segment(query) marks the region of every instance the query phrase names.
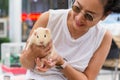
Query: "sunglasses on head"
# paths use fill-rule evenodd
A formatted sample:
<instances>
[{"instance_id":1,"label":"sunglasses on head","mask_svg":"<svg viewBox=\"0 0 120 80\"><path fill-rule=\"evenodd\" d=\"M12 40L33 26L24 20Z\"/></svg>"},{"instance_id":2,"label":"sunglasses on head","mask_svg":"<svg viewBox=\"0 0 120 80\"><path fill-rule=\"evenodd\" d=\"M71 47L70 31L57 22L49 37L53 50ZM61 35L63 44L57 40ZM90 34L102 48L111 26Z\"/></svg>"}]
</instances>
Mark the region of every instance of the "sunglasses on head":
<instances>
[{"instance_id":1,"label":"sunglasses on head","mask_svg":"<svg viewBox=\"0 0 120 80\"><path fill-rule=\"evenodd\" d=\"M85 19L89 21L93 21L93 15L92 15L89 13L85 13L84 15ZM74 5L73 4L72 9L73 11L77 13L80 13L82 9Z\"/></svg>"}]
</instances>

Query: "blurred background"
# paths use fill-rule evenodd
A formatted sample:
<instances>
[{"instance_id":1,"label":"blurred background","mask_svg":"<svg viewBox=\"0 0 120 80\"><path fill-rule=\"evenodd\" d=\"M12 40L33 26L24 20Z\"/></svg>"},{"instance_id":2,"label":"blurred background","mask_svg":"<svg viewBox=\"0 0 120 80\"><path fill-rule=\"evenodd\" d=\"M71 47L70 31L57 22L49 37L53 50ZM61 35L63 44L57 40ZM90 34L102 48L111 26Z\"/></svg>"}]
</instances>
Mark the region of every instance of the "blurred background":
<instances>
[{"instance_id":1,"label":"blurred background","mask_svg":"<svg viewBox=\"0 0 120 80\"><path fill-rule=\"evenodd\" d=\"M71 8L73 0L0 0L0 80L12 80L13 77L17 79L15 80L24 80L24 78L26 71L24 68L22 68L19 62L19 57L21 52L25 45L25 43L28 37L29 33L35 22L42 13L50 9L64 9ZM107 60L106 61L105 66L108 67L104 69L102 68L98 77L96 80L120 80L120 59L119 55L120 53L118 50L117 54L118 53L117 57L111 58ZM101 21L102 25L106 28L110 30L113 36L113 40L115 41L116 47L119 51L120 47L120 14L117 14L113 13L107 17L104 21ZM5 79L8 78L10 79ZM115 51L114 53L116 53ZM112 56L114 56L113 54Z\"/></svg>"}]
</instances>

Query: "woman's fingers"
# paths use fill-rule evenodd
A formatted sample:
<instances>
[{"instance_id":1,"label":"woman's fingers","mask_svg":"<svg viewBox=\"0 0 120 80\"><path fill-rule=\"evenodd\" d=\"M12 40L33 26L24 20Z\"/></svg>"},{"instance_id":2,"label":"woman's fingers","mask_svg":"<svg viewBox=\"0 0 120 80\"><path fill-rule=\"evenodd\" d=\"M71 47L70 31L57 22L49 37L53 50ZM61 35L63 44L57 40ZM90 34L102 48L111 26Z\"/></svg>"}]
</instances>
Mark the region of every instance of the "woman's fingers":
<instances>
[{"instance_id":1,"label":"woman's fingers","mask_svg":"<svg viewBox=\"0 0 120 80\"><path fill-rule=\"evenodd\" d=\"M58 62L59 64L59 59L62 58L62 57L55 52L55 54L51 56L52 55L49 55L40 59L38 57L36 60L36 68L38 71L42 71L42 72L46 71L51 68L54 67ZM49 49L48 53L50 51Z\"/></svg>"},{"instance_id":2,"label":"woman's fingers","mask_svg":"<svg viewBox=\"0 0 120 80\"><path fill-rule=\"evenodd\" d=\"M46 68L50 68L54 66L55 62L51 61L53 60L49 61L47 61L49 60L44 58L40 60L43 62L43 66L41 67L45 67L46 65Z\"/></svg>"},{"instance_id":3,"label":"woman's fingers","mask_svg":"<svg viewBox=\"0 0 120 80\"><path fill-rule=\"evenodd\" d=\"M36 67L34 68L38 71L44 72L48 70L52 67L55 66L56 62L55 60L49 60L48 62L48 60L44 58L40 59L38 57L35 61L36 63Z\"/></svg>"},{"instance_id":4,"label":"woman's fingers","mask_svg":"<svg viewBox=\"0 0 120 80\"><path fill-rule=\"evenodd\" d=\"M44 57L49 54L51 53L52 49L52 40L47 44L46 48L44 45L38 45L32 44L29 49L30 52L34 54L36 54L34 55L41 58Z\"/></svg>"},{"instance_id":5,"label":"woman's fingers","mask_svg":"<svg viewBox=\"0 0 120 80\"><path fill-rule=\"evenodd\" d=\"M53 56L49 57L49 60L48 58L46 62L47 66L51 67L50 68L55 66L57 62L58 56L59 58L58 54L55 53Z\"/></svg>"},{"instance_id":6,"label":"woman's fingers","mask_svg":"<svg viewBox=\"0 0 120 80\"><path fill-rule=\"evenodd\" d=\"M40 59L38 57L35 61L36 63L36 67L35 68L37 71L44 72L48 70L49 68L46 64L45 66L45 61L47 60L43 59Z\"/></svg>"},{"instance_id":7,"label":"woman's fingers","mask_svg":"<svg viewBox=\"0 0 120 80\"><path fill-rule=\"evenodd\" d=\"M41 66L41 62L39 58L37 58L36 60L35 58L36 66Z\"/></svg>"},{"instance_id":8,"label":"woman's fingers","mask_svg":"<svg viewBox=\"0 0 120 80\"><path fill-rule=\"evenodd\" d=\"M49 70L50 69L45 66L43 67L45 68L36 66L36 69L41 72L45 72Z\"/></svg>"},{"instance_id":9,"label":"woman's fingers","mask_svg":"<svg viewBox=\"0 0 120 80\"><path fill-rule=\"evenodd\" d=\"M50 67L54 67L56 63L56 61L51 61L53 62L48 62L48 66Z\"/></svg>"},{"instance_id":10,"label":"woman's fingers","mask_svg":"<svg viewBox=\"0 0 120 80\"><path fill-rule=\"evenodd\" d=\"M32 44L31 47L31 49L30 49L33 54L36 54L34 55L41 58L47 55L48 53L46 51L44 46L38 46L34 44Z\"/></svg>"}]
</instances>

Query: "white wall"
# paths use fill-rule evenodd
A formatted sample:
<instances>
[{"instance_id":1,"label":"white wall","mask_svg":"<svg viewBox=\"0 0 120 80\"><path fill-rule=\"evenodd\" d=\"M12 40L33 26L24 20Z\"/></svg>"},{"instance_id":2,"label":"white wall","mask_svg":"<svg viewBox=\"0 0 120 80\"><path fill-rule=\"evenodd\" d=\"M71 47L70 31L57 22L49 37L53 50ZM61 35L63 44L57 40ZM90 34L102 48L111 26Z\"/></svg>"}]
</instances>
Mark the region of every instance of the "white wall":
<instances>
[{"instance_id":1,"label":"white wall","mask_svg":"<svg viewBox=\"0 0 120 80\"><path fill-rule=\"evenodd\" d=\"M22 33L21 28L21 15L22 9L21 4L22 6L21 2L22 4L22 0L9 0L9 36L11 41L14 42L21 42L22 38L21 40L21 31Z\"/></svg>"}]
</instances>

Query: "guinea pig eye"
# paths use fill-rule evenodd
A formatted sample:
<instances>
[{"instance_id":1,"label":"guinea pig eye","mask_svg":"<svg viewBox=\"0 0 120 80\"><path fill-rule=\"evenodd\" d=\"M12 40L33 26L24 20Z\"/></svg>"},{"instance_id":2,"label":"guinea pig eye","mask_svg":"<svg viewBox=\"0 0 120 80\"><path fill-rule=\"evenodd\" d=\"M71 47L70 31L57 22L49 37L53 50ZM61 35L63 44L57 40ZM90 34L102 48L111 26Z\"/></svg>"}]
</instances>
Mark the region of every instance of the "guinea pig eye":
<instances>
[{"instance_id":1,"label":"guinea pig eye","mask_svg":"<svg viewBox=\"0 0 120 80\"><path fill-rule=\"evenodd\" d=\"M36 37L39 38L39 36Z\"/></svg>"},{"instance_id":2,"label":"guinea pig eye","mask_svg":"<svg viewBox=\"0 0 120 80\"><path fill-rule=\"evenodd\" d=\"M46 37L46 35L43 36Z\"/></svg>"}]
</instances>

